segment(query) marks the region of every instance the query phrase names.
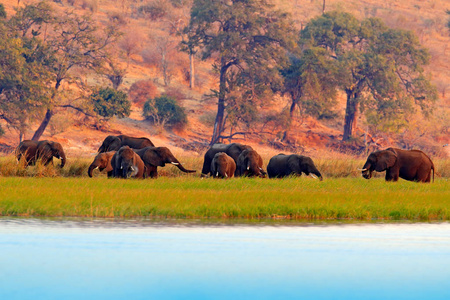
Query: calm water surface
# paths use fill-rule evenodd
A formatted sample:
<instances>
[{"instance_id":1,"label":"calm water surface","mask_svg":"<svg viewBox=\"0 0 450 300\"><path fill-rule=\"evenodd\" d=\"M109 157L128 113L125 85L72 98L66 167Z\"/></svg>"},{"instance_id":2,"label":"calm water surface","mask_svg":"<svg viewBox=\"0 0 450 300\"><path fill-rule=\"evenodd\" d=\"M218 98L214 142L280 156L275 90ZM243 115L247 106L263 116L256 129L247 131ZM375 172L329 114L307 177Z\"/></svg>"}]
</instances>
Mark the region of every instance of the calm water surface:
<instances>
[{"instance_id":1,"label":"calm water surface","mask_svg":"<svg viewBox=\"0 0 450 300\"><path fill-rule=\"evenodd\" d=\"M428 224L336 224L268 223L245 224L227 223L131 221L123 222L0 218L0 299L282 299L450 299L450 223Z\"/></svg>"}]
</instances>

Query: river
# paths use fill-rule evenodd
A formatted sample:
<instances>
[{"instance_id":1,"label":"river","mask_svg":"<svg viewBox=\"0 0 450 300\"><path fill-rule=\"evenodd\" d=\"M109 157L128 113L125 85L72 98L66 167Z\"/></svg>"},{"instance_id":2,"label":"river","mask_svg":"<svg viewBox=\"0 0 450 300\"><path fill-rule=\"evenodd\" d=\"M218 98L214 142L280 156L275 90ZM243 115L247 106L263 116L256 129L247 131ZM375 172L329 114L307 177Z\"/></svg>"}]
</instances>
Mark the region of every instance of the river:
<instances>
[{"instance_id":1,"label":"river","mask_svg":"<svg viewBox=\"0 0 450 300\"><path fill-rule=\"evenodd\" d=\"M125 221L102 220L0 218L0 299L282 299L450 299L450 223L314 223L292 222L227 222L135 220Z\"/></svg>"}]
</instances>

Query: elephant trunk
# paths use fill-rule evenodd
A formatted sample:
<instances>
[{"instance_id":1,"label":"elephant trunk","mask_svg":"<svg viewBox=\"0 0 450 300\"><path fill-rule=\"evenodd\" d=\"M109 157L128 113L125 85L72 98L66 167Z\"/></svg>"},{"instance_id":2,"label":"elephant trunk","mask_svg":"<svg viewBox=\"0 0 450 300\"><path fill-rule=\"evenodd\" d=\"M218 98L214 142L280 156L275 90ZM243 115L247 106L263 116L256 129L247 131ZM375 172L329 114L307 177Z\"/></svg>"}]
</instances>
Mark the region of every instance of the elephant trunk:
<instances>
[{"instance_id":1,"label":"elephant trunk","mask_svg":"<svg viewBox=\"0 0 450 300\"><path fill-rule=\"evenodd\" d=\"M66 162L66 157L64 153L61 153L60 157L61 161L60 168L63 168Z\"/></svg>"},{"instance_id":2,"label":"elephant trunk","mask_svg":"<svg viewBox=\"0 0 450 300\"><path fill-rule=\"evenodd\" d=\"M182 172L189 173L193 173L197 171L195 170L189 170L185 168L184 167L177 159L173 157L173 159L171 159L170 163L177 166Z\"/></svg>"},{"instance_id":3,"label":"elephant trunk","mask_svg":"<svg viewBox=\"0 0 450 300\"><path fill-rule=\"evenodd\" d=\"M92 163L89 167L88 172L88 176L92 178L93 176L93 170L97 168L99 166L94 165L94 163Z\"/></svg>"}]
</instances>

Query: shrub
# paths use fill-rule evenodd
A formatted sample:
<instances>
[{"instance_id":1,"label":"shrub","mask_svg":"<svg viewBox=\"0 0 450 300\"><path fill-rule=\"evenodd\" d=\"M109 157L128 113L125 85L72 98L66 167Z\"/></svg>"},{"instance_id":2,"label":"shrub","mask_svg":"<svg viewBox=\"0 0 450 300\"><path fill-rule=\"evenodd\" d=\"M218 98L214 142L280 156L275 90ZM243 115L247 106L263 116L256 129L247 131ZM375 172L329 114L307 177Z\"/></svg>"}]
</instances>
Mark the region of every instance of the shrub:
<instances>
[{"instance_id":1,"label":"shrub","mask_svg":"<svg viewBox=\"0 0 450 300\"><path fill-rule=\"evenodd\" d=\"M162 18L167 15L168 11L168 7L166 3L163 1L154 1L152 3L140 6L138 9L138 13L142 15L147 16L150 20L155 21Z\"/></svg>"},{"instance_id":2,"label":"shrub","mask_svg":"<svg viewBox=\"0 0 450 300\"><path fill-rule=\"evenodd\" d=\"M130 115L130 104L125 93L121 91L117 91L113 89L108 87L109 88L101 88L93 92L90 98L93 103L94 107L94 111L99 115L107 119L111 118L115 115L119 118L123 118Z\"/></svg>"},{"instance_id":3,"label":"shrub","mask_svg":"<svg viewBox=\"0 0 450 300\"><path fill-rule=\"evenodd\" d=\"M2 18L6 19L7 15L3 4L1 2L0 5L0 18Z\"/></svg>"},{"instance_id":4,"label":"shrub","mask_svg":"<svg viewBox=\"0 0 450 300\"><path fill-rule=\"evenodd\" d=\"M184 109L172 98L166 95L162 95L162 96L147 100L144 105L143 116L148 120L153 122L159 126L163 127L167 124L170 125L183 126L187 124L187 117Z\"/></svg>"},{"instance_id":5,"label":"shrub","mask_svg":"<svg viewBox=\"0 0 450 300\"><path fill-rule=\"evenodd\" d=\"M131 101L135 104L140 107L144 107L143 106L147 99L155 98L155 97L159 96L159 94L155 85L151 80L141 80L143 81L138 81L136 82L130 87L128 95Z\"/></svg>"}]
</instances>

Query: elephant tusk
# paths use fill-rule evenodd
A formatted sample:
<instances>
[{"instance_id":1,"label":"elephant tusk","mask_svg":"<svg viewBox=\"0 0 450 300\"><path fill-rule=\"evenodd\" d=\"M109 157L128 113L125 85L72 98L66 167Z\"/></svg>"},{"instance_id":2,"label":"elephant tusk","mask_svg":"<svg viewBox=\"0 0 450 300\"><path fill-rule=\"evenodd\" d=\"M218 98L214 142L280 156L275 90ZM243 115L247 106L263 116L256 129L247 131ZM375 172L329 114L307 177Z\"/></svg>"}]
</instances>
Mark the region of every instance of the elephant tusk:
<instances>
[{"instance_id":1,"label":"elephant tusk","mask_svg":"<svg viewBox=\"0 0 450 300\"><path fill-rule=\"evenodd\" d=\"M247 169L248 170L251 168L248 166Z\"/></svg>"},{"instance_id":2,"label":"elephant tusk","mask_svg":"<svg viewBox=\"0 0 450 300\"><path fill-rule=\"evenodd\" d=\"M226 174L225 172L225 177L228 178L227 172Z\"/></svg>"},{"instance_id":3,"label":"elephant tusk","mask_svg":"<svg viewBox=\"0 0 450 300\"><path fill-rule=\"evenodd\" d=\"M100 167L96 166L93 170L98 169Z\"/></svg>"},{"instance_id":4,"label":"elephant tusk","mask_svg":"<svg viewBox=\"0 0 450 300\"><path fill-rule=\"evenodd\" d=\"M362 169L357 169L363 172L369 170L366 168Z\"/></svg>"},{"instance_id":5,"label":"elephant tusk","mask_svg":"<svg viewBox=\"0 0 450 300\"><path fill-rule=\"evenodd\" d=\"M219 176L219 172L217 172L216 175L217 178Z\"/></svg>"},{"instance_id":6,"label":"elephant tusk","mask_svg":"<svg viewBox=\"0 0 450 300\"><path fill-rule=\"evenodd\" d=\"M318 177L311 173L310 176L315 179L319 178Z\"/></svg>"},{"instance_id":7,"label":"elephant tusk","mask_svg":"<svg viewBox=\"0 0 450 300\"><path fill-rule=\"evenodd\" d=\"M175 165L179 165L179 163L171 162L171 164Z\"/></svg>"}]
</instances>

